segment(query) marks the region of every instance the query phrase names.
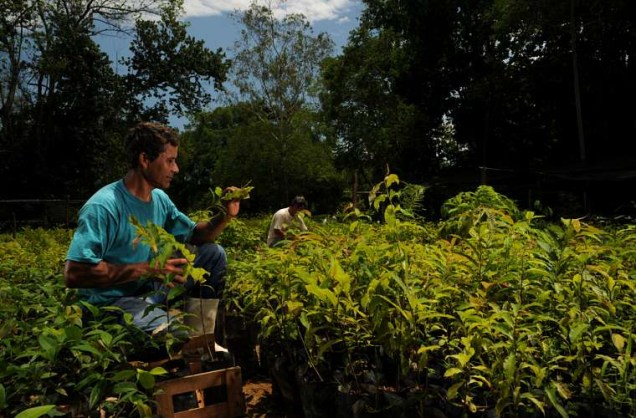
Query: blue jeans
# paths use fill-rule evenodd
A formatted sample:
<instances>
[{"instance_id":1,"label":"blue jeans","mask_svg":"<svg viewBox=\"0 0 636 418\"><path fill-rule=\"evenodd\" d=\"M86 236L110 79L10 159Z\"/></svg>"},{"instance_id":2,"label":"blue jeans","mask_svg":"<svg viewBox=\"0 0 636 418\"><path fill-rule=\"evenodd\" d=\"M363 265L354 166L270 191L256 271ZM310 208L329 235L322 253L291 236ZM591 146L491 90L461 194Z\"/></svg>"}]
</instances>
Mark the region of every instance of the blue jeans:
<instances>
[{"instance_id":1,"label":"blue jeans","mask_svg":"<svg viewBox=\"0 0 636 418\"><path fill-rule=\"evenodd\" d=\"M152 290L147 294L119 298L117 302L112 304L131 314L133 318L133 324L146 332L151 332L159 327L169 325L174 318L168 315L165 305L169 289L159 281L151 281ZM205 284L195 284L193 279L189 277L185 285L186 289L186 295L199 298L221 298L225 282L224 278L227 264L227 258L224 248L217 244L209 243L196 247L194 266L202 268L208 272Z\"/></svg>"}]
</instances>

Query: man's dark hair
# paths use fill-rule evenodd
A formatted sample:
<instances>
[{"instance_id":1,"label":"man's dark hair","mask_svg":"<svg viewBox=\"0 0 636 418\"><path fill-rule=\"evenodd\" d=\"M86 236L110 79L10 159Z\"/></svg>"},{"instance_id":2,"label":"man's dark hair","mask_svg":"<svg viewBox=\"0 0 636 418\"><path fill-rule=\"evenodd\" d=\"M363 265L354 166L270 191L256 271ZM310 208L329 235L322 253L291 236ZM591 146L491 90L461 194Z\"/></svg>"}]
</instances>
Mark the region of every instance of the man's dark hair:
<instances>
[{"instance_id":1,"label":"man's dark hair","mask_svg":"<svg viewBox=\"0 0 636 418\"><path fill-rule=\"evenodd\" d=\"M295 205L303 208L307 208L307 203L306 199L302 196L295 196L292 200L290 204L290 206L294 206Z\"/></svg>"},{"instance_id":2,"label":"man's dark hair","mask_svg":"<svg viewBox=\"0 0 636 418\"><path fill-rule=\"evenodd\" d=\"M148 157L150 161L154 161L165 149L165 145L169 144L175 147L179 145L179 138L177 132L171 128L162 124L154 122L141 122L136 126L129 130L126 140L130 167L133 168L137 167L139 163L139 155L144 152Z\"/></svg>"}]
</instances>

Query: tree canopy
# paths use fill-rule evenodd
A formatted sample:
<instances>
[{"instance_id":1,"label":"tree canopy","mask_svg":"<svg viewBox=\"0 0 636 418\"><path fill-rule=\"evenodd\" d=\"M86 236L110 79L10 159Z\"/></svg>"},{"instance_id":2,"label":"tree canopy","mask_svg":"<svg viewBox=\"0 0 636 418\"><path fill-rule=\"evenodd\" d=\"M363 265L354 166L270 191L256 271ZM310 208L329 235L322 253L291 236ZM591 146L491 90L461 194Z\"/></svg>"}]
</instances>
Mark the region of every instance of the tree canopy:
<instances>
[{"instance_id":1,"label":"tree canopy","mask_svg":"<svg viewBox=\"0 0 636 418\"><path fill-rule=\"evenodd\" d=\"M636 179L635 102L636 5L630 0L570 0L559 2L519 0L365 0L359 23L339 55L334 55L333 43L326 33L315 34L306 17L294 13L277 19L270 8L255 2L234 17L242 29L229 60L223 50L211 51L188 33L179 0L104 0L16 1L0 0L4 12L0 21L0 176L13 179L1 192L8 197L87 196L100 185L122 174L121 141L127 127L139 120L167 121L170 115L186 115L191 121L184 133L182 180L174 195L191 205L200 200L209 186L252 181L255 205L267 210L286 203L295 193L311 194L335 205L345 190L342 179L362 179L368 188L389 169L405 181L437 187L439 200L484 182L495 186L508 195L530 201L559 199L574 211L590 212L590 195L611 211L634 200L631 193ZM124 71L117 71L93 38L102 31L127 31L131 34L131 55L118 63ZM210 109L214 97L227 99L223 108ZM135 20L136 26L127 29L125 22ZM143 18L152 12L158 19Z\"/></svg>"},{"instance_id":2,"label":"tree canopy","mask_svg":"<svg viewBox=\"0 0 636 418\"><path fill-rule=\"evenodd\" d=\"M311 27L303 15L293 14L277 19L270 8L252 3L249 9L235 14L235 18L242 28L240 39L235 42L230 79L235 89L228 89L228 106L196 117L187 136L189 143L185 152L189 155L197 154L197 159L189 159L182 169L203 176L210 175L213 180L202 180L206 185L210 181L220 184L253 185L251 201L255 202L254 210L272 210L288 205L293 195L304 194L318 211L334 210L339 202L342 188L340 177L333 164L333 156L327 140L326 128L319 114L315 97L321 62L332 53L333 41L324 33L314 35Z\"/></svg>"},{"instance_id":3,"label":"tree canopy","mask_svg":"<svg viewBox=\"0 0 636 418\"><path fill-rule=\"evenodd\" d=\"M126 130L139 120L167 120L169 112L197 112L209 102L211 93L204 84L210 80L218 90L226 76L228 64L222 51L211 52L186 32L186 23L178 20L181 2L103 0L98 2L79 0L64 0L53 2L3 0L3 10L7 10L0 22L0 151L4 156L0 171L3 178L14 178L1 192L7 197L86 197L100 185L123 173L126 160L120 157L123 149L122 139ZM118 64L128 67L128 73L118 74L113 70L113 64L95 42L94 36L103 31L124 31L124 21L137 19L133 29L132 56ZM161 20L150 20L141 13L156 13Z\"/></svg>"},{"instance_id":4,"label":"tree canopy","mask_svg":"<svg viewBox=\"0 0 636 418\"><path fill-rule=\"evenodd\" d=\"M471 183L501 177L505 183L534 187L541 184L572 181L564 187L577 191L593 188L601 171L605 179L618 167L627 169L621 173L633 179L635 149L633 115L636 109L632 97L635 89L634 62L636 8L631 1L575 0L559 2L516 0L456 0L424 1L364 0L366 8L342 55L330 61L323 72L326 87L322 99L323 107L339 141L344 166L378 171L388 164L406 180L416 182L460 182L464 188L466 178L457 178L460 169L473 170ZM441 155L452 155L454 167L443 166ZM452 127L452 139L439 134ZM477 169L488 176L480 177Z\"/></svg>"}]
</instances>

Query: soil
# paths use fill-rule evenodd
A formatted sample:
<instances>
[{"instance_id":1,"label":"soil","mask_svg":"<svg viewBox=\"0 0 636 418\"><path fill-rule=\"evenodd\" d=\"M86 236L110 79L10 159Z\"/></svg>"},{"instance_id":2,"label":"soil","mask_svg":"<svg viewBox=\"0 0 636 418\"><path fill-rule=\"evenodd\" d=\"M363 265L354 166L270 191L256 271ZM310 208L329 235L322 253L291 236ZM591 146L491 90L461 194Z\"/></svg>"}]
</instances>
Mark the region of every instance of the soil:
<instances>
[{"instance_id":1,"label":"soil","mask_svg":"<svg viewBox=\"0 0 636 418\"><path fill-rule=\"evenodd\" d=\"M246 416L252 418L300 418L300 416L285 411L285 407L280 402L272 393L272 384L271 379L259 376L255 376L248 379L243 382L243 392L245 397L246 409Z\"/></svg>"}]
</instances>

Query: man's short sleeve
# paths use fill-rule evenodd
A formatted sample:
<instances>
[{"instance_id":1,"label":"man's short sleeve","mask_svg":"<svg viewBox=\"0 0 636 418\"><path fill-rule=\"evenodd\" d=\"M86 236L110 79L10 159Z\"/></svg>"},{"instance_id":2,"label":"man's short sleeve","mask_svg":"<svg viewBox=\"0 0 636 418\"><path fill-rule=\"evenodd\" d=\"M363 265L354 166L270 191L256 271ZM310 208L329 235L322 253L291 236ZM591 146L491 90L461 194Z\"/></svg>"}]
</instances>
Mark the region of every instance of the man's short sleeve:
<instances>
[{"instance_id":1,"label":"man's short sleeve","mask_svg":"<svg viewBox=\"0 0 636 418\"><path fill-rule=\"evenodd\" d=\"M178 242L188 242L192 236L196 223L178 209L165 193L161 192L157 194L162 199L165 210L165 218L164 229L175 237Z\"/></svg>"},{"instance_id":2,"label":"man's short sleeve","mask_svg":"<svg viewBox=\"0 0 636 418\"><path fill-rule=\"evenodd\" d=\"M284 230L286 226L286 220L285 216L281 213L280 212L276 212L273 216L272 223L272 229L275 230Z\"/></svg>"},{"instance_id":3,"label":"man's short sleeve","mask_svg":"<svg viewBox=\"0 0 636 418\"><path fill-rule=\"evenodd\" d=\"M96 264L103 260L105 254L108 248L108 239L113 236L113 230L114 220L111 214L99 205L85 205L81 210L79 216L78 224L67 254L67 259L72 261Z\"/></svg>"}]
</instances>

